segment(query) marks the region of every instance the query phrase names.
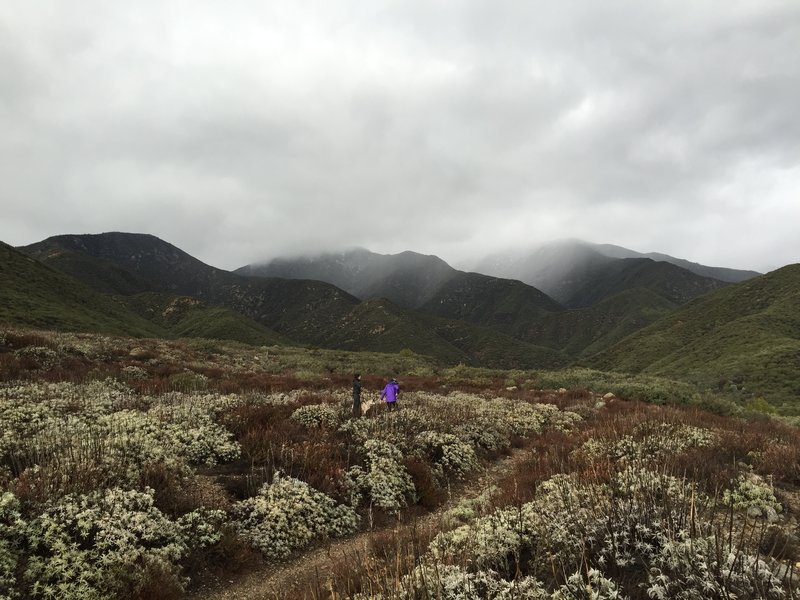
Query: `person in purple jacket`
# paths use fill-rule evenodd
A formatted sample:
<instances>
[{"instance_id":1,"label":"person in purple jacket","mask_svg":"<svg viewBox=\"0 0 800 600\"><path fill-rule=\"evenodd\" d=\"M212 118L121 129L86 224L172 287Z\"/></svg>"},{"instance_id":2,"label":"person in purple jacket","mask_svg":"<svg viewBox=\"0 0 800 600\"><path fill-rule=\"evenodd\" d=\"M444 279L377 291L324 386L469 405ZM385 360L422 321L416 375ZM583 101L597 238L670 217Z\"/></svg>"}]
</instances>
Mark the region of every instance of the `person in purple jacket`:
<instances>
[{"instance_id":1,"label":"person in purple jacket","mask_svg":"<svg viewBox=\"0 0 800 600\"><path fill-rule=\"evenodd\" d=\"M381 393L380 400L385 399L388 410L391 411L396 408L396 403L400 388L396 379L392 378L386 385Z\"/></svg>"}]
</instances>

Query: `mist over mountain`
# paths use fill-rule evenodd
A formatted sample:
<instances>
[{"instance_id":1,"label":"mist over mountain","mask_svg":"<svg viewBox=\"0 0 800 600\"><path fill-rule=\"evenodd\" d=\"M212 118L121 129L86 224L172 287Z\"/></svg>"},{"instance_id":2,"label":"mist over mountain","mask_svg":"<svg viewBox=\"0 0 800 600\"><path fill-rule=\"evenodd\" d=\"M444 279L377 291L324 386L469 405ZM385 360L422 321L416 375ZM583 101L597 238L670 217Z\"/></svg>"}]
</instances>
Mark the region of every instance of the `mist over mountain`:
<instances>
[{"instance_id":1,"label":"mist over mountain","mask_svg":"<svg viewBox=\"0 0 800 600\"><path fill-rule=\"evenodd\" d=\"M756 271L735 269L722 267L713 267L704 265L657 252L642 253L611 244L588 244L603 255L615 258L649 258L655 261L663 261L680 267L699 275L716 279L725 282L736 283L750 279L762 274Z\"/></svg>"},{"instance_id":2,"label":"mist over mountain","mask_svg":"<svg viewBox=\"0 0 800 600\"><path fill-rule=\"evenodd\" d=\"M456 270L437 257L408 252L395 255L381 255L363 249L301 257L285 257L240 268L237 273L316 279L337 285L359 298L387 298L398 305L440 317L488 327L526 342L562 351L573 357L590 356L653 322L689 300L729 284L720 280L701 276L676 265L642 256L634 258L620 258L604 255L584 242L566 241L541 247L531 262L517 256L519 269L534 273L563 303L557 302L540 290L521 281ZM638 254L618 247L608 247L617 253ZM496 262L495 272L503 271Z\"/></svg>"},{"instance_id":3,"label":"mist over mountain","mask_svg":"<svg viewBox=\"0 0 800 600\"><path fill-rule=\"evenodd\" d=\"M409 251L391 255L378 254L362 248L358 248L335 253L323 253L317 256L276 258L267 262L251 264L237 269L235 273L248 276L273 277L316 280L332 284L363 300L371 298L385 298L407 308L417 308L432 299L445 283L458 276L459 272L438 257Z\"/></svg>"},{"instance_id":4,"label":"mist over mountain","mask_svg":"<svg viewBox=\"0 0 800 600\"><path fill-rule=\"evenodd\" d=\"M753 294L719 295L727 289L762 289L757 302L771 302L763 276L737 284L699 275L671 262L657 260L614 246L600 247L612 257L585 243L563 242L538 249L532 262L516 256L517 268L527 267L547 282L565 300L563 305L526 282L454 269L438 257L409 252L386 256L360 249L297 259L286 258L229 272L203 263L182 250L154 236L119 232L95 235L61 235L20 249L28 256L8 247L3 279L7 289L4 321L80 330L135 333L145 335L225 337L255 344L302 344L330 348L392 352L408 350L427 355L444 364L458 363L521 368L546 368L587 362L609 369L654 369L644 358L657 359L662 351L636 332L653 330L662 345L671 328L655 328L690 306L704 306L690 317L709 333L723 326L738 335L755 335L748 351L774 336L783 321L736 322L730 305L753 301ZM677 372L690 368L677 360ZM797 301L789 294L782 307ZM723 360L730 354L722 347ZM256 273L281 274L267 277Z\"/></svg>"},{"instance_id":5,"label":"mist over mountain","mask_svg":"<svg viewBox=\"0 0 800 600\"><path fill-rule=\"evenodd\" d=\"M708 281L734 283L758 276L757 272L706 266L659 253L645 254L610 244L597 244L570 239L552 242L534 248L493 254L472 262L465 266L475 271L499 277L518 279L541 290L559 302L569 307L585 306L597 299L596 295L585 291L616 275L627 267L619 261L638 259L671 264L697 276L697 280L690 282L686 274L680 275L688 284L689 292L680 292L683 301L714 289L719 284ZM630 279L625 287L636 287Z\"/></svg>"}]
</instances>

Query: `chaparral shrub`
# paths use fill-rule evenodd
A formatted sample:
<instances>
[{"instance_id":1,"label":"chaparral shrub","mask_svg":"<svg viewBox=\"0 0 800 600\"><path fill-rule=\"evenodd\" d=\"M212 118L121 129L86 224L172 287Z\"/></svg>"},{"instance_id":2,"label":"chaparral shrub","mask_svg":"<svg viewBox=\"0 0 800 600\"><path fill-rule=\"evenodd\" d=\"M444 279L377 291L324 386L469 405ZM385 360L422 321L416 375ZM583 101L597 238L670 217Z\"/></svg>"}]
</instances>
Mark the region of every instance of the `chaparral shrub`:
<instances>
[{"instance_id":1,"label":"chaparral shrub","mask_svg":"<svg viewBox=\"0 0 800 600\"><path fill-rule=\"evenodd\" d=\"M241 535L270 559L284 559L294 551L302 548L319 538L340 536L350 533L356 529L359 519L354 510L348 506L338 504L331 498L299 480L277 474L272 483L264 485L257 495L234 505L232 513Z\"/></svg>"},{"instance_id":2,"label":"chaparral shrub","mask_svg":"<svg viewBox=\"0 0 800 600\"><path fill-rule=\"evenodd\" d=\"M172 521L154 507L152 489L144 492L111 489L84 495L70 495L48 505L43 512L31 520L27 529L29 553L23 578L32 598L94 599L135 597L136 591L147 583L147 573L152 570L162 573L179 592L185 583L180 573L180 561L188 551L192 543L214 543L208 526L198 524L206 515L186 516L184 524ZM204 535L200 540L189 539L188 532L202 531Z\"/></svg>"}]
</instances>

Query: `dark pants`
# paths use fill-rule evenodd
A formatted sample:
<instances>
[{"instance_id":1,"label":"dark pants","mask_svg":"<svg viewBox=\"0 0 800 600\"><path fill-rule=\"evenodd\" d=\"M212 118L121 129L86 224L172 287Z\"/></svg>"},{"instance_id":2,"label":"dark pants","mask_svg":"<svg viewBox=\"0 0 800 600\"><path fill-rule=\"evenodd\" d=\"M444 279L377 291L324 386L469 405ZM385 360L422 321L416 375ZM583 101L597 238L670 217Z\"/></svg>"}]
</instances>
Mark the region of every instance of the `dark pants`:
<instances>
[{"instance_id":1,"label":"dark pants","mask_svg":"<svg viewBox=\"0 0 800 600\"><path fill-rule=\"evenodd\" d=\"M362 417L361 410L361 404L360 397L355 397L354 395L353 402L352 414L354 418Z\"/></svg>"}]
</instances>

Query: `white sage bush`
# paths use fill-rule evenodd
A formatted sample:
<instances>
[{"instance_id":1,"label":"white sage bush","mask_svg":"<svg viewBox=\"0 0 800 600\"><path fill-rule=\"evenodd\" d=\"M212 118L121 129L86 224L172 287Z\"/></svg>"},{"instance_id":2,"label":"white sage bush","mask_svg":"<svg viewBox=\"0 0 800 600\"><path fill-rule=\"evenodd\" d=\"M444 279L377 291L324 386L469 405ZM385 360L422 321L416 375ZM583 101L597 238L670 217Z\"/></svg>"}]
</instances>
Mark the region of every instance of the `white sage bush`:
<instances>
[{"instance_id":1,"label":"white sage bush","mask_svg":"<svg viewBox=\"0 0 800 600\"><path fill-rule=\"evenodd\" d=\"M153 491L137 492L116 488L84 495L70 495L48 505L43 512L31 520L27 529L29 553L24 578L33 598L61 598L65 600L112 598L125 598L149 567L172 574L175 579L180 579L179 561L187 552L188 546L180 526L169 519L153 506Z\"/></svg>"},{"instance_id":2,"label":"white sage bush","mask_svg":"<svg viewBox=\"0 0 800 600\"><path fill-rule=\"evenodd\" d=\"M0 433L0 456L6 463L14 465L18 472L36 466L65 473L98 473L94 480L117 485L130 485L138 479L143 465L156 461L174 465L180 462L210 466L238 458L241 448L228 430L214 420L214 403L205 396L196 399L189 395L167 395L158 398L134 397L128 387L112 380L81 385L69 384L25 384L0 386L0 420L5 424Z\"/></svg>"},{"instance_id":3,"label":"white sage bush","mask_svg":"<svg viewBox=\"0 0 800 600\"><path fill-rule=\"evenodd\" d=\"M579 570L569 577L566 583L559 588L552 596L552 600L624 600L628 598L617 590L616 584L611 580L605 577L602 572L597 569L588 569L587 573Z\"/></svg>"},{"instance_id":4,"label":"white sage bush","mask_svg":"<svg viewBox=\"0 0 800 600\"><path fill-rule=\"evenodd\" d=\"M432 562L447 564L467 564L479 568L506 568L519 552L529 532L525 528L519 511L515 509L500 509L448 532L439 533L432 541L428 550Z\"/></svg>"},{"instance_id":5,"label":"white sage bush","mask_svg":"<svg viewBox=\"0 0 800 600\"><path fill-rule=\"evenodd\" d=\"M24 540L25 530L25 524L22 518L19 501L11 492L0 492L0 599L14 599L19 597L17 589L16 573Z\"/></svg>"},{"instance_id":6,"label":"white sage bush","mask_svg":"<svg viewBox=\"0 0 800 600\"><path fill-rule=\"evenodd\" d=\"M354 505L358 505L363 497L367 498L368 503L389 511L396 511L406 505L409 498L413 497L415 488L411 479L402 462L402 453L390 443L379 439L371 439L364 444L364 450L366 454L366 469L357 465L350 468L345 475L345 482L350 492L351 501Z\"/></svg>"},{"instance_id":7,"label":"white sage bush","mask_svg":"<svg viewBox=\"0 0 800 600\"><path fill-rule=\"evenodd\" d=\"M335 500L297 479L277 474L272 483L263 486L257 495L234 505L232 512L235 524L243 538L270 559L284 559L294 551L305 547L318 538L343 536L356 530L359 520L358 516L350 506L337 504Z\"/></svg>"},{"instance_id":8,"label":"white sage bush","mask_svg":"<svg viewBox=\"0 0 800 600\"><path fill-rule=\"evenodd\" d=\"M59 362L59 356L57 352L50 348L41 346L27 346L15 351L15 355L22 358L31 358L43 369L48 369L54 367Z\"/></svg>"},{"instance_id":9,"label":"white sage bush","mask_svg":"<svg viewBox=\"0 0 800 600\"><path fill-rule=\"evenodd\" d=\"M499 492L499 488L492 485L473 498L463 498L454 506L443 514L443 522L452 527L458 526L469 523L479 516L484 516L490 512L492 498Z\"/></svg>"},{"instance_id":10,"label":"white sage bush","mask_svg":"<svg viewBox=\"0 0 800 600\"><path fill-rule=\"evenodd\" d=\"M722 544L715 536L691 537L684 531L679 531L676 536L666 540L652 561L648 573L647 593L649 597L661 600L701 600L705 598L749 598L763 600L776 600L787 597L779 579L774 575L765 561L733 547Z\"/></svg>"},{"instance_id":11,"label":"white sage bush","mask_svg":"<svg viewBox=\"0 0 800 600\"><path fill-rule=\"evenodd\" d=\"M585 442L579 452L587 459L605 457L617 461L655 461L684 452L691 448L711 447L718 442L718 435L713 431L699 427L660 422L645 422L635 428L633 434L623 436L618 439L605 439L591 438Z\"/></svg>"},{"instance_id":12,"label":"white sage bush","mask_svg":"<svg viewBox=\"0 0 800 600\"><path fill-rule=\"evenodd\" d=\"M474 448L469 444L458 439L455 435L433 431L424 431L416 436L413 443L415 449L418 454L431 462L440 477L451 476L460 478L478 467L478 462Z\"/></svg>"},{"instance_id":13,"label":"white sage bush","mask_svg":"<svg viewBox=\"0 0 800 600\"><path fill-rule=\"evenodd\" d=\"M741 473L733 483L734 487L723 492L723 504L737 510L746 510L750 516L764 516L771 520L775 520L778 513L782 512L782 507L775 497L772 487L766 483L762 477L752 472Z\"/></svg>"},{"instance_id":14,"label":"white sage bush","mask_svg":"<svg viewBox=\"0 0 800 600\"><path fill-rule=\"evenodd\" d=\"M471 600L478 598L489 600L510 600L523 598L527 600L549 600L551 597L540 581L532 577L521 577L513 581L507 580L493 570L481 570L471 571L459 565L422 564L404 578L403 588L412 591L415 598L435 598L443 600Z\"/></svg>"},{"instance_id":15,"label":"white sage bush","mask_svg":"<svg viewBox=\"0 0 800 600\"><path fill-rule=\"evenodd\" d=\"M310 428L316 428L325 427L329 429L336 429L341 422L341 415L335 406L323 403L303 406L295 410L292 414L290 418Z\"/></svg>"}]
</instances>

